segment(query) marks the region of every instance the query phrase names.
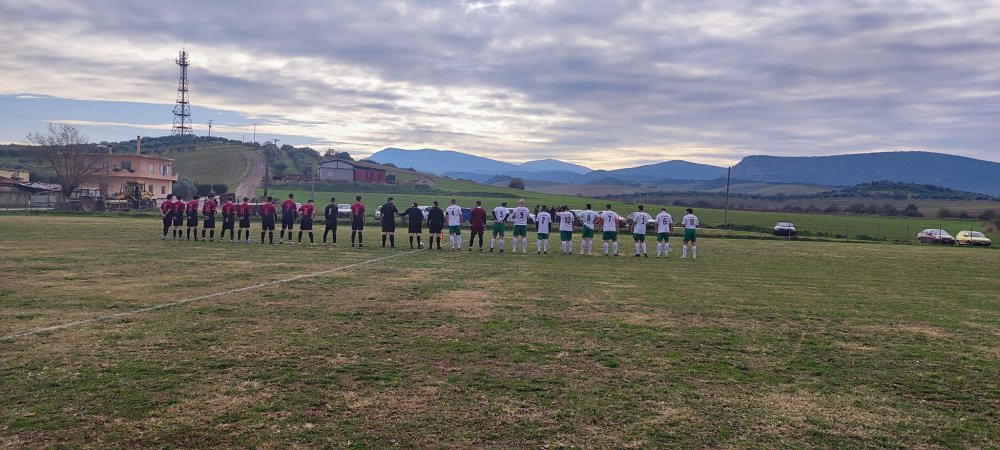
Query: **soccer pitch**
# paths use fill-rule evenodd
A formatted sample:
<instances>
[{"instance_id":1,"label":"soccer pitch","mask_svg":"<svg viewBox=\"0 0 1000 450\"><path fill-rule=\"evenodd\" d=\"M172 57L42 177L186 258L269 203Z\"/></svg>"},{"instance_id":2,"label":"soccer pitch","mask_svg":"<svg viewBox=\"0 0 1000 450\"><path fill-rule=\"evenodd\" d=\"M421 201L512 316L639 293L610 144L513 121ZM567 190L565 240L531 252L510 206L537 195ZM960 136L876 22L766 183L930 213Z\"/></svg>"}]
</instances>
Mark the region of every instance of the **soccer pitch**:
<instances>
[{"instance_id":1,"label":"soccer pitch","mask_svg":"<svg viewBox=\"0 0 1000 450\"><path fill-rule=\"evenodd\" d=\"M366 231L366 249L351 249L348 227L341 223L338 247L159 241L160 220L140 218L1 215L0 336L122 313L126 316L0 341L0 447L249 447L650 448L657 447L984 448L1000 446L1000 305L997 250L878 244L702 239L697 260L681 260L677 235L669 259L631 257L632 239L621 235L623 257L559 257L557 239L551 240L549 256L408 250L405 233L397 233L397 250L381 249L376 228ZM276 281L282 282L208 298L204 296ZM173 306L132 314L141 309L180 302Z\"/></svg>"}]
</instances>

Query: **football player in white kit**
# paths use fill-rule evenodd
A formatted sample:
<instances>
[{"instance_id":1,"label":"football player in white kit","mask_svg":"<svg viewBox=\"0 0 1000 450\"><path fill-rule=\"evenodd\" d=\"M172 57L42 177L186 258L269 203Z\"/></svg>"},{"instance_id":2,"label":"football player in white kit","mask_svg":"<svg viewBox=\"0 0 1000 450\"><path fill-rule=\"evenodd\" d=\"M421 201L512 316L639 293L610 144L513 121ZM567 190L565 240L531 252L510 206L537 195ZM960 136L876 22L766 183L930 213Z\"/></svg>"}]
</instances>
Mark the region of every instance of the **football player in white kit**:
<instances>
[{"instance_id":1,"label":"football player in white kit","mask_svg":"<svg viewBox=\"0 0 1000 450\"><path fill-rule=\"evenodd\" d=\"M536 253L540 254L544 251L545 255L548 253L549 235L552 218L550 214L547 211L547 207L543 205L540 211L536 216L535 221L537 229L537 249Z\"/></svg>"},{"instance_id":2,"label":"football player in white kit","mask_svg":"<svg viewBox=\"0 0 1000 450\"><path fill-rule=\"evenodd\" d=\"M451 201L451 205L445 210L445 214L449 230L449 237L451 246L450 250L461 250L462 243L461 232L461 225L463 216L461 207L457 205L457 201L453 198Z\"/></svg>"},{"instance_id":3,"label":"football player in white kit","mask_svg":"<svg viewBox=\"0 0 1000 450\"><path fill-rule=\"evenodd\" d=\"M672 216L663 208L660 213L656 216L655 220L657 225L657 257L663 256L668 258L670 249L669 242L670 235L673 229Z\"/></svg>"},{"instance_id":4,"label":"football player in white kit","mask_svg":"<svg viewBox=\"0 0 1000 450\"><path fill-rule=\"evenodd\" d=\"M603 225L602 229L603 233L602 237L604 242L603 248L605 256L608 256L609 252L609 242L613 242L613 250L614 256L618 256L618 244L617 240L618 234L617 228L619 219L619 215L612 210L612 205L608 204L605 211L600 214Z\"/></svg>"},{"instance_id":5,"label":"football player in white kit","mask_svg":"<svg viewBox=\"0 0 1000 450\"><path fill-rule=\"evenodd\" d=\"M525 199L520 199L517 206L512 213L512 217L514 222L513 243L513 252L517 254L518 244L518 238L521 238L523 253L527 253L527 245L528 241L527 236L527 228L528 222L531 212L525 205Z\"/></svg>"},{"instance_id":6,"label":"football player in white kit","mask_svg":"<svg viewBox=\"0 0 1000 450\"><path fill-rule=\"evenodd\" d=\"M633 237L635 241L635 256L640 258L640 249L643 256L648 257L647 248L645 240L646 237L647 225L652 219L647 213L643 211L644 206L640 204L636 213L633 217L634 222L633 227Z\"/></svg>"},{"instance_id":7,"label":"football player in white kit","mask_svg":"<svg viewBox=\"0 0 1000 450\"><path fill-rule=\"evenodd\" d=\"M502 202L500 206L496 207L493 211L494 223L492 227L492 235L490 247L490 252L493 252L498 236L500 241L499 252L502 253L504 249L505 222L508 216L507 202Z\"/></svg>"},{"instance_id":8,"label":"football player in white kit","mask_svg":"<svg viewBox=\"0 0 1000 450\"><path fill-rule=\"evenodd\" d=\"M696 230L699 225L699 220L693 213L692 209L688 208L687 213L682 219L682 224L684 227L684 232L682 248L682 259L687 258L688 246L690 244L692 256L693 260L697 258L696 236Z\"/></svg>"},{"instance_id":9,"label":"football player in white kit","mask_svg":"<svg viewBox=\"0 0 1000 450\"><path fill-rule=\"evenodd\" d=\"M588 255L592 255L593 240L595 229L595 223L599 216L596 212L592 210L592 205L588 203L585 210L581 212L580 217L583 226L582 229L582 238L580 252L581 255L585 254L584 251L586 249Z\"/></svg>"},{"instance_id":10,"label":"football player in white kit","mask_svg":"<svg viewBox=\"0 0 1000 450\"><path fill-rule=\"evenodd\" d=\"M557 214L560 219L559 228L563 255L572 255L573 245L572 240L574 220L575 220L574 214L569 210L567 205L563 205Z\"/></svg>"}]
</instances>

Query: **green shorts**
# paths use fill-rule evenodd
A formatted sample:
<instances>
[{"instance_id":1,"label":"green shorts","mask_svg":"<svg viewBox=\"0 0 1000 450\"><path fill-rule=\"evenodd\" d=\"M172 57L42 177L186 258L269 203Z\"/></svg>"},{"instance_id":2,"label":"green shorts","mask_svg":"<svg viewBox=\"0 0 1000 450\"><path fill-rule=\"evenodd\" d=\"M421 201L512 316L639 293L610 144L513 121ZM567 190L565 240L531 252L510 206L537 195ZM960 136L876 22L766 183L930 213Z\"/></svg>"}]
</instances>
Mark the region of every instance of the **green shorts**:
<instances>
[{"instance_id":1,"label":"green shorts","mask_svg":"<svg viewBox=\"0 0 1000 450\"><path fill-rule=\"evenodd\" d=\"M633 237L635 241L641 242L645 242L646 235L645 234L633 233Z\"/></svg>"},{"instance_id":2,"label":"green shorts","mask_svg":"<svg viewBox=\"0 0 1000 450\"><path fill-rule=\"evenodd\" d=\"M549 233L538 233L537 235L537 239L540 240L548 240L549 238Z\"/></svg>"},{"instance_id":3,"label":"green shorts","mask_svg":"<svg viewBox=\"0 0 1000 450\"><path fill-rule=\"evenodd\" d=\"M606 241L617 241L618 237L618 232L616 231L604 231L603 234L603 240Z\"/></svg>"},{"instance_id":4,"label":"green shorts","mask_svg":"<svg viewBox=\"0 0 1000 450\"><path fill-rule=\"evenodd\" d=\"M454 235L460 235L462 227L460 226L449 226L449 234Z\"/></svg>"},{"instance_id":5,"label":"green shorts","mask_svg":"<svg viewBox=\"0 0 1000 450\"><path fill-rule=\"evenodd\" d=\"M665 241L669 242L669 233L664 232L662 233L658 233L657 236L657 240L660 241Z\"/></svg>"},{"instance_id":6,"label":"green shorts","mask_svg":"<svg viewBox=\"0 0 1000 450\"><path fill-rule=\"evenodd\" d=\"M570 241L572 240L573 232L571 231L560 231L560 240L563 241Z\"/></svg>"},{"instance_id":7,"label":"green shorts","mask_svg":"<svg viewBox=\"0 0 1000 450\"><path fill-rule=\"evenodd\" d=\"M504 224L497 222L492 225L492 233L495 235L505 236L505 228Z\"/></svg>"},{"instance_id":8,"label":"green shorts","mask_svg":"<svg viewBox=\"0 0 1000 450\"><path fill-rule=\"evenodd\" d=\"M696 230L694 229L685 229L684 231L683 240L686 241L690 241L695 242L696 240Z\"/></svg>"},{"instance_id":9,"label":"green shorts","mask_svg":"<svg viewBox=\"0 0 1000 450\"><path fill-rule=\"evenodd\" d=\"M527 225L514 225L513 232L513 236L516 237L527 237Z\"/></svg>"},{"instance_id":10,"label":"green shorts","mask_svg":"<svg viewBox=\"0 0 1000 450\"><path fill-rule=\"evenodd\" d=\"M594 232L593 228L583 227L582 232L582 238L588 239L586 238L592 239L594 236Z\"/></svg>"}]
</instances>

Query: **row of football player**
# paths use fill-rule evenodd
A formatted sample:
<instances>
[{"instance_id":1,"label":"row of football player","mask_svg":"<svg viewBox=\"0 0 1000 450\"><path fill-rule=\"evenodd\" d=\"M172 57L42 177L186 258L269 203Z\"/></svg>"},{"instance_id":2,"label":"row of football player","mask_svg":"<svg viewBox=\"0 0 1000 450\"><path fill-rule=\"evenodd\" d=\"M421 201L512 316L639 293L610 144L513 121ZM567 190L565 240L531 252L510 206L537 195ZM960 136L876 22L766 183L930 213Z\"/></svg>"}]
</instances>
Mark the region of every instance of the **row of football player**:
<instances>
[{"instance_id":1,"label":"row of football player","mask_svg":"<svg viewBox=\"0 0 1000 450\"><path fill-rule=\"evenodd\" d=\"M421 235L425 219L431 235L429 245L432 249L437 238L437 248L441 250L441 233L447 221L451 250L460 250L462 246L461 226L464 220L462 209L453 198L448 209L441 210L435 200L426 218L415 202L406 210L401 212L395 207L393 198L389 197L387 203L381 206L382 246L395 247L396 215L407 218L410 247L422 248ZM609 203L606 210L599 213L592 210L590 203L579 215L583 240L579 252L592 254L595 229L600 225L604 244L604 254L618 254L618 226L620 219ZM490 248L491 253L499 245L499 251L503 253L508 215L513 219L513 252L517 251L519 238L523 252L528 252L527 229L530 212L521 199L517 207L510 211L505 201L492 211L493 219ZM648 255L645 240L647 225L653 221L657 229L657 256L669 254L669 239L674 226L672 216L664 209L653 219L640 204L633 218L633 237L635 241L635 256ZM184 213L187 214L187 239L190 240L192 231L198 241L198 196L186 203L169 195L167 201L160 207L164 222L163 239L167 240L170 225L174 227L174 239L183 238ZM283 241L287 231L288 243L292 245L296 215L301 216L298 239L301 244L303 232L307 232L311 244L315 245L313 234L313 222L317 213L312 199L298 208L292 193L282 204L282 226L279 242ZM230 241L250 243L250 217L254 213L247 197L239 206L228 200L221 208L223 223L220 239L224 239L226 230L230 230ZM574 225L577 218L565 204L556 209L563 254L572 254ZM363 246L363 236L365 207L358 195L349 213L352 230L351 245ZM686 257L690 246L692 257L696 257L696 230L699 225L698 219L689 208L681 223L684 227L682 258ZM472 251L475 238L479 236L479 250L483 250L483 237L487 219L480 200L470 213L471 235L468 251ZM535 218L537 236L536 253L548 253L548 240L552 218L544 207ZM262 220L261 244L267 234L272 245L277 213L273 198L269 197L259 210ZM201 240L214 240L215 216L217 204L211 194L202 207L204 218ZM326 226L322 237L325 244L330 233L336 246L337 203L332 197L325 210ZM240 219L240 234L234 239L233 234L236 216Z\"/></svg>"}]
</instances>

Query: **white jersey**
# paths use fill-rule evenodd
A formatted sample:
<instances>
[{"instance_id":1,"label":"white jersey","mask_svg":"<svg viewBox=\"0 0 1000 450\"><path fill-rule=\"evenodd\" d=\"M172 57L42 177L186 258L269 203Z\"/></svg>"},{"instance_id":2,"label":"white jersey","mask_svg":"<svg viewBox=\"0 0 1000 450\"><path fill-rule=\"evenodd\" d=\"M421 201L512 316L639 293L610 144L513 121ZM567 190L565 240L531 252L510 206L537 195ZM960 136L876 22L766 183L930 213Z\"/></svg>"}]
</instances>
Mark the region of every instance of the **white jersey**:
<instances>
[{"instance_id":1,"label":"white jersey","mask_svg":"<svg viewBox=\"0 0 1000 450\"><path fill-rule=\"evenodd\" d=\"M522 225L527 225L531 213L529 209L523 206L519 206L513 210L512 214L513 218L513 222L515 226Z\"/></svg>"},{"instance_id":2,"label":"white jersey","mask_svg":"<svg viewBox=\"0 0 1000 450\"><path fill-rule=\"evenodd\" d=\"M507 218L509 213L507 208L502 206L498 206L493 210L493 214L495 222L501 223L505 222Z\"/></svg>"},{"instance_id":3,"label":"white jersey","mask_svg":"<svg viewBox=\"0 0 1000 450\"><path fill-rule=\"evenodd\" d=\"M619 217L615 212L609 210L601 213L600 216L603 222L603 226L602 230L606 232L616 232L618 223Z\"/></svg>"},{"instance_id":4,"label":"white jersey","mask_svg":"<svg viewBox=\"0 0 1000 450\"><path fill-rule=\"evenodd\" d=\"M647 230L647 225L652 219L647 213L643 212L637 212L634 216L633 234L645 234Z\"/></svg>"},{"instance_id":5,"label":"white jersey","mask_svg":"<svg viewBox=\"0 0 1000 450\"><path fill-rule=\"evenodd\" d=\"M657 230L658 233L670 233L670 225L672 222L672 217L669 213L661 212L656 216Z\"/></svg>"},{"instance_id":6,"label":"white jersey","mask_svg":"<svg viewBox=\"0 0 1000 450\"><path fill-rule=\"evenodd\" d=\"M568 211L557 213L560 218L560 222L559 231L573 231L573 226L574 216L572 212Z\"/></svg>"},{"instance_id":7,"label":"white jersey","mask_svg":"<svg viewBox=\"0 0 1000 450\"><path fill-rule=\"evenodd\" d=\"M686 214L682 219L682 224L685 229L696 229L699 225L699 220L695 215L691 214Z\"/></svg>"},{"instance_id":8,"label":"white jersey","mask_svg":"<svg viewBox=\"0 0 1000 450\"><path fill-rule=\"evenodd\" d=\"M546 212L541 212L536 216L537 232L543 234L547 234L550 232L551 218L550 214Z\"/></svg>"},{"instance_id":9,"label":"white jersey","mask_svg":"<svg viewBox=\"0 0 1000 450\"><path fill-rule=\"evenodd\" d=\"M580 217L584 227L593 230L595 227L595 222L598 217L598 214L591 210L586 210L580 213Z\"/></svg>"},{"instance_id":10,"label":"white jersey","mask_svg":"<svg viewBox=\"0 0 1000 450\"><path fill-rule=\"evenodd\" d=\"M448 226L461 226L462 218L463 216L461 207L454 205L450 205L445 211L445 215L448 222Z\"/></svg>"}]
</instances>

